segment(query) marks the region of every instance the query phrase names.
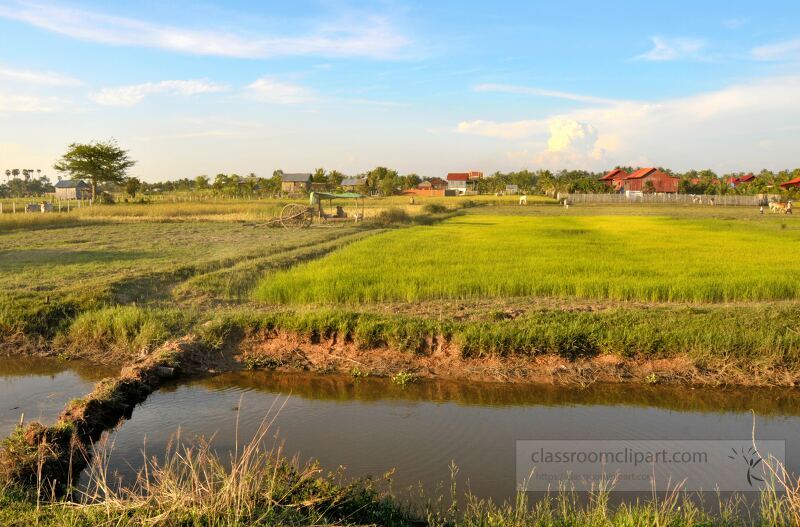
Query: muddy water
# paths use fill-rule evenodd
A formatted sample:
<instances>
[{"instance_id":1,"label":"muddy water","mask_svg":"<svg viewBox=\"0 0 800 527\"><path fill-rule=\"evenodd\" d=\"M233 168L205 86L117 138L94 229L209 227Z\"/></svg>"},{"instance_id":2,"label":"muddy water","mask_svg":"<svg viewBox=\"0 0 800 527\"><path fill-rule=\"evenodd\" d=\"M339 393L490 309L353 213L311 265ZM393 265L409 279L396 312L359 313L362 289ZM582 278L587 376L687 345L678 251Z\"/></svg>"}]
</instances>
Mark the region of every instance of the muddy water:
<instances>
[{"instance_id":1,"label":"muddy water","mask_svg":"<svg viewBox=\"0 0 800 527\"><path fill-rule=\"evenodd\" d=\"M695 389L642 386L594 386L586 389L546 386L526 386L445 382L424 382L400 388L384 380L312 375L286 375L244 371L170 386L155 393L112 436L111 467L127 480L141 463L142 449L146 439L148 456L161 454L178 426L184 440L197 436L212 437L217 449L232 449L235 443L237 417L239 441L250 437L275 405L283 406L271 429L290 455L318 459L324 468L332 471L343 465L347 476L381 475L394 468L393 489L401 493L420 482L429 492L450 481L450 463L459 466L458 483L479 496L502 500L514 496L516 439L737 439L750 437L753 410L757 417L757 435L762 438L785 439L788 465L796 472L800 467L800 391Z\"/></svg>"},{"instance_id":2,"label":"muddy water","mask_svg":"<svg viewBox=\"0 0 800 527\"><path fill-rule=\"evenodd\" d=\"M94 383L103 378L117 373L116 369L106 368L75 361L66 362L49 359L11 359L1 358L0 363L0 436L4 437L9 434L24 415L25 421L39 420L46 424L52 423L70 399L82 396L92 390Z\"/></svg>"}]
</instances>

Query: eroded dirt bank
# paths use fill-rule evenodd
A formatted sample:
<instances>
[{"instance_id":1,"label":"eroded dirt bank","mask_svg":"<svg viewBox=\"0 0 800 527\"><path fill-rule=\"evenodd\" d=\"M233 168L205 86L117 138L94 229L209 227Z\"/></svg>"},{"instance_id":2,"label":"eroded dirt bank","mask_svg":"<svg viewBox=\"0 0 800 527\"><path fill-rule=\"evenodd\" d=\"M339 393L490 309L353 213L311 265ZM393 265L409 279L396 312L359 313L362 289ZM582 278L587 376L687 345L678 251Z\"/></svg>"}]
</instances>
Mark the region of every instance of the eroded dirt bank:
<instances>
[{"instance_id":1,"label":"eroded dirt bank","mask_svg":"<svg viewBox=\"0 0 800 527\"><path fill-rule=\"evenodd\" d=\"M404 371L420 378L441 378L458 380L587 385L597 382L734 386L797 386L800 381L800 371L718 359L708 361L702 364L682 356L654 359L625 357L613 354L574 358L551 354L528 356L511 355L464 358L456 345L441 338L431 338L420 348L424 351L414 353L383 347L365 348L335 337L316 340L282 331L249 334L228 351L241 367L291 372L298 371L349 373L355 375L391 376Z\"/></svg>"}]
</instances>

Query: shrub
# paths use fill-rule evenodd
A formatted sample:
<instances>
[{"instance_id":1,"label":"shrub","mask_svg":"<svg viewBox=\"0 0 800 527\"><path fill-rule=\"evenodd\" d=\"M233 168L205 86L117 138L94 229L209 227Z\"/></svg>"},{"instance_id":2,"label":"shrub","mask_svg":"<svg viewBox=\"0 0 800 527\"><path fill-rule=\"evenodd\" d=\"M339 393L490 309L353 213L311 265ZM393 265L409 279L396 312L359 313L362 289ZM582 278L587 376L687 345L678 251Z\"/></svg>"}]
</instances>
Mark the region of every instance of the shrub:
<instances>
[{"instance_id":1,"label":"shrub","mask_svg":"<svg viewBox=\"0 0 800 527\"><path fill-rule=\"evenodd\" d=\"M406 211L396 208L390 208L380 212L375 218L375 221L380 224L387 225L405 223L410 223L412 220Z\"/></svg>"},{"instance_id":2,"label":"shrub","mask_svg":"<svg viewBox=\"0 0 800 527\"><path fill-rule=\"evenodd\" d=\"M431 214L439 214L447 212L449 210L446 206L436 203L430 203L423 205L422 209L424 213Z\"/></svg>"}]
</instances>

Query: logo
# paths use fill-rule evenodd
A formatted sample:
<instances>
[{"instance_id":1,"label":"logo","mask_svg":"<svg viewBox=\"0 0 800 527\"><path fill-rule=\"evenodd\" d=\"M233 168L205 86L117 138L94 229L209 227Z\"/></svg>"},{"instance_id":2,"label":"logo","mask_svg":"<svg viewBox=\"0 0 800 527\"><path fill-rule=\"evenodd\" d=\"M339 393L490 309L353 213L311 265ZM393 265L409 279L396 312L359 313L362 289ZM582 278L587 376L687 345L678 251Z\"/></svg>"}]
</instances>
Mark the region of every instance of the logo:
<instances>
[{"instance_id":1,"label":"logo","mask_svg":"<svg viewBox=\"0 0 800 527\"><path fill-rule=\"evenodd\" d=\"M735 448L731 448L732 454L727 456L734 461L741 459L746 466L746 479L749 485L753 488L753 480L763 482L764 480L754 474L754 470L763 460L755 448L751 446L747 451L743 448L737 452Z\"/></svg>"}]
</instances>

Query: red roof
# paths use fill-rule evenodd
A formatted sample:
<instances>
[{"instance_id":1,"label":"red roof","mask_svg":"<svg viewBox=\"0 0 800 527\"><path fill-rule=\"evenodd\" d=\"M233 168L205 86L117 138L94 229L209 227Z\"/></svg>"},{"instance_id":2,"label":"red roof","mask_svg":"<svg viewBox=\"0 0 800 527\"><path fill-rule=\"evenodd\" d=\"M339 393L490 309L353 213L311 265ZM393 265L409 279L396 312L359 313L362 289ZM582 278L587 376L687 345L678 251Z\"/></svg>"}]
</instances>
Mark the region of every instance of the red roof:
<instances>
[{"instance_id":1,"label":"red roof","mask_svg":"<svg viewBox=\"0 0 800 527\"><path fill-rule=\"evenodd\" d=\"M800 187L800 177L799 177L792 179L784 183L780 184L780 187L785 188L787 188L791 186L796 186Z\"/></svg>"},{"instance_id":2,"label":"red roof","mask_svg":"<svg viewBox=\"0 0 800 527\"><path fill-rule=\"evenodd\" d=\"M468 181L469 179L469 173L448 173L447 176L447 180L450 181Z\"/></svg>"},{"instance_id":3,"label":"red roof","mask_svg":"<svg viewBox=\"0 0 800 527\"><path fill-rule=\"evenodd\" d=\"M754 179L755 179L756 176L751 173L749 173L738 178L739 183L740 182L748 182Z\"/></svg>"},{"instance_id":4,"label":"red roof","mask_svg":"<svg viewBox=\"0 0 800 527\"><path fill-rule=\"evenodd\" d=\"M642 168L635 171L624 179L637 179L645 177L655 171L656 171L656 168L651 167L649 168Z\"/></svg>"},{"instance_id":5,"label":"red roof","mask_svg":"<svg viewBox=\"0 0 800 527\"><path fill-rule=\"evenodd\" d=\"M621 169L617 168L612 170L599 179L602 181L610 181L616 179L622 178L626 178L629 174Z\"/></svg>"}]
</instances>

